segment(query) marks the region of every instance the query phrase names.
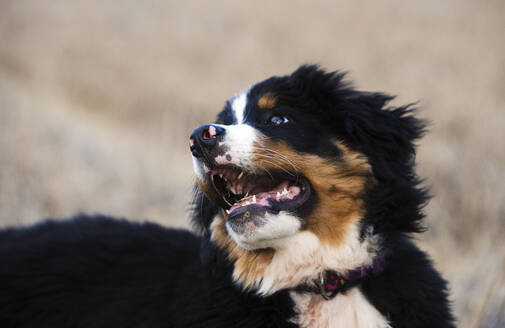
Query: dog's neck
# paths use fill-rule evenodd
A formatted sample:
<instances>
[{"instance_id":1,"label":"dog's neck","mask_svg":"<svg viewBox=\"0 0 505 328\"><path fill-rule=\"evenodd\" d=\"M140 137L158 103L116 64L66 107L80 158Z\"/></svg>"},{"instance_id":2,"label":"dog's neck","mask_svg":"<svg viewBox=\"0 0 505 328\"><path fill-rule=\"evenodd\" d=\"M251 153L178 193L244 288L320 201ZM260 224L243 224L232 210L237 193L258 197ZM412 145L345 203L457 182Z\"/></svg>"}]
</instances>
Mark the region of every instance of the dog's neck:
<instances>
[{"instance_id":1,"label":"dog's neck","mask_svg":"<svg viewBox=\"0 0 505 328\"><path fill-rule=\"evenodd\" d=\"M376 255L376 248L373 244L373 240L367 239L360 241L359 236L359 231L358 226L351 228L344 243L338 247L323 244L313 233L308 231L300 232L293 236L289 237L289 241L284 244L287 246L276 249L272 259L265 271L261 280L259 283L258 290L260 294L268 295L282 289L286 289L295 288L301 285L312 285L329 271L333 272L339 275L345 275L351 270L360 267L371 266Z\"/></svg>"},{"instance_id":2,"label":"dog's neck","mask_svg":"<svg viewBox=\"0 0 505 328\"><path fill-rule=\"evenodd\" d=\"M223 218L216 217L211 227L213 240L229 254L229 258L234 262L233 279L244 288L256 290L261 295L270 295L282 289L293 289L301 285L313 285L314 281L320 279L321 275L328 271L343 275L354 269L364 266L372 266L378 251L378 239L372 235L360 240L358 224L351 226L343 243L339 247L323 244L315 234L309 231L301 231L291 236L284 238L277 243L275 250L246 251L236 244L226 232Z\"/></svg>"}]
</instances>

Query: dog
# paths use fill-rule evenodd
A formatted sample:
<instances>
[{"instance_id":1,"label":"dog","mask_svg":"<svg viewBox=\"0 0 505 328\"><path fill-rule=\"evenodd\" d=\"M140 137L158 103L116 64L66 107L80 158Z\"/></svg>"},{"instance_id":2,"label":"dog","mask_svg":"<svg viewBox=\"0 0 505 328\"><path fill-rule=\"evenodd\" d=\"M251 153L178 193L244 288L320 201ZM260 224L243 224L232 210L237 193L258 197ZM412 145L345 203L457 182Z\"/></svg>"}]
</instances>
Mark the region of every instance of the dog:
<instances>
[{"instance_id":1,"label":"dog","mask_svg":"<svg viewBox=\"0 0 505 328\"><path fill-rule=\"evenodd\" d=\"M424 231L422 210L430 196L415 173L415 141L424 135L426 123L417 118L411 105L396 107L387 105L394 98L382 93L357 91L340 72L327 72L315 65L304 65L289 75L272 77L254 85L228 100L214 123L199 127L191 134L189 142L196 179L193 213L194 232L164 228L152 223L133 223L102 216L79 216L67 221L47 221L31 227L6 229L0 232L0 319L3 327L381 327L454 327L446 282L434 268L428 256L411 241L411 235Z\"/></svg>"}]
</instances>

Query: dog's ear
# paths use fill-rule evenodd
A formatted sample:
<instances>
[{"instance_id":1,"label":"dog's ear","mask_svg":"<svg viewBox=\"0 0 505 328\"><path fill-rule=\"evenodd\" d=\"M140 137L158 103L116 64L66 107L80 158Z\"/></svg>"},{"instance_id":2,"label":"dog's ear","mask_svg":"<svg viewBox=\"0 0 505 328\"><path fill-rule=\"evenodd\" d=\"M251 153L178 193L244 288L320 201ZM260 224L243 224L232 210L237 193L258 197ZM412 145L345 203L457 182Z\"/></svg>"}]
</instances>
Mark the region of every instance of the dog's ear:
<instances>
[{"instance_id":1,"label":"dog's ear","mask_svg":"<svg viewBox=\"0 0 505 328\"><path fill-rule=\"evenodd\" d=\"M344 113L346 139L358 150L366 155L372 167L373 173L378 182L367 195L365 222L375 227L375 231L379 233L387 231L420 232L424 230L422 222L424 215L421 209L431 197L425 188L419 186L420 182L415 172L415 142L424 135L427 122L414 116L416 111L412 104L399 107L387 107L388 103L393 97L379 93L371 93L357 92L348 98L349 104Z\"/></svg>"},{"instance_id":2,"label":"dog's ear","mask_svg":"<svg viewBox=\"0 0 505 328\"><path fill-rule=\"evenodd\" d=\"M374 174L379 178L387 179L407 178L411 175L415 157L415 141L425 134L427 122L414 116L416 110L412 104L399 107L385 107L394 97L380 93L354 92L348 99L349 108L346 108L344 115L345 127L345 133L353 145L368 156L374 170Z\"/></svg>"},{"instance_id":3,"label":"dog's ear","mask_svg":"<svg viewBox=\"0 0 505 328\"><path fill-rule=\"evenodd\" d=\"M192 214L191 218L193 227L198 233L205 235L209 234L209 228L212 221L218 212L218 208L210 201L200 189L196 183L195 184L193 190L193 200L191 206L192 206L191 210Z\"/></svg>"}]
</instances>

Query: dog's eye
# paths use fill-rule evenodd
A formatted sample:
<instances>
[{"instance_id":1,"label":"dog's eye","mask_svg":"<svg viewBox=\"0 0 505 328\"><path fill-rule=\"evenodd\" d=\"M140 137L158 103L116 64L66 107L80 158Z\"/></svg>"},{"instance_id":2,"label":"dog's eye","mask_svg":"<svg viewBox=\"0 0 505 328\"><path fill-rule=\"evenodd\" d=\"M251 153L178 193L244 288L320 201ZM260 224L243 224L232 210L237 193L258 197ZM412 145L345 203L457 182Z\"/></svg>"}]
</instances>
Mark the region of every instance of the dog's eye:
<instances>
[{"instance_id":1,"label":"dog's eye","mask_svg":"<svg viewBox=\"0 0 505 328\"><path fill-rule=\"evenodd\" d=\"M284 124L289 122L289 121L286 117L282 116L274 115L269 119L269 123L273 125L279 125Z\"/></svg>"}]
</instances>

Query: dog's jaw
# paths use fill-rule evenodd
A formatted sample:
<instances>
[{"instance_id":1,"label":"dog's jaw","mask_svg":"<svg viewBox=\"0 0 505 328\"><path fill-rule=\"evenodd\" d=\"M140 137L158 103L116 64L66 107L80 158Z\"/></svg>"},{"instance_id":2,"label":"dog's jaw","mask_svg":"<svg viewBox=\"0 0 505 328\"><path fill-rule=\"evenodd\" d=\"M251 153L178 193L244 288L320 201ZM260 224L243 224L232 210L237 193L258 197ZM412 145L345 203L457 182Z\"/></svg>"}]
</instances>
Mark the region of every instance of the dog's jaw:
<instances>
[{"instance_id":1,"label":"dog's jaw","mask_svg":"<svg viewBox=\"0 0 505 328\"><path fill-rule=\"evenodd\" d=\"M258 227L251 222L245 225L243 233L239 234L235 232L230 221L225 222L226 228L229 234L239 246L249 251L257 249L272 248L277 249L285 243L285 239L295 235L299 230L301 226L301 222L299 218L285 211L282 211L275 215L267 213L261 218L261 223Z\"/></svg>"}]
</instances>

